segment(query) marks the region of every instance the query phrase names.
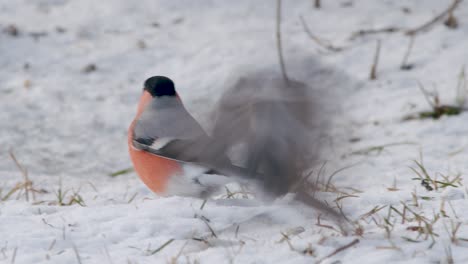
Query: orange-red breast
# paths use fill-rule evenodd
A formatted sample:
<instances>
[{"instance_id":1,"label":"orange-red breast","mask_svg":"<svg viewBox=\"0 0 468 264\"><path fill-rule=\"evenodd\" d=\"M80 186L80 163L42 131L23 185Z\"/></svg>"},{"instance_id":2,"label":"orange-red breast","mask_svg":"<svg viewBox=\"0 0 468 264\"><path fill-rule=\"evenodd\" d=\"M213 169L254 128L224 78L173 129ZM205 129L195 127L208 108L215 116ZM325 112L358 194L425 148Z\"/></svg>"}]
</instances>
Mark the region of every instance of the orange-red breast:
<instances>
[{"instance_id":1,"label":"orange-red breast","mask_svg":"<svg viewBox=\"0 0 468 264\"><path fill-rule=\"evenodd\" d=\"M145 109L152 100L153 96L148 90L146 83L138 105L136 116L130 126L128 133L128 141L129 153L136 172L143 182L153 191L157 193L163 193L168 180L171 175L181 173L181 166L175 161L169 160L163 157L157 156L137 148L132 144L135 137L135 133L134 130L136 125Z\"/></svg>"}]
</instances>

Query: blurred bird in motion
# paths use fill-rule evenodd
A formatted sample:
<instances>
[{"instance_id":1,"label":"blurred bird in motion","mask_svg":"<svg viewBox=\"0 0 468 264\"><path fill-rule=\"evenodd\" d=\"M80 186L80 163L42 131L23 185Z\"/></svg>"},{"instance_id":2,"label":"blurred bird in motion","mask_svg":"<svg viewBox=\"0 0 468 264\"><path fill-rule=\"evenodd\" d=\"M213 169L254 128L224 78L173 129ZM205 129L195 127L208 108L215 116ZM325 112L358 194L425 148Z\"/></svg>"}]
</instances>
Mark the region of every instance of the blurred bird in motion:
<instances>
[{"instance_id":1,"label":"blurred bird in motion","mask_svg":"<svg viewBox=\"0 0 468 264\"><path fill-rule=\"evenodd\" d=\"M296 199L338 218L338 214L329 207L309 194L304 187L304 173L310 166L310 161L316 158L313 149L314 117L318 112L317 105L306 84L269 75L251 75L237 80L222 96L213 113L215 122L210 137L186 110L177 94L173 81L166 77L160 76L152 77L145 81L143 92L138 107L137 114L129 129L128 138L129 151L135 170L144 183L153 191L162 195L186 195L200 197L206 197L229 182L238 181L243 184L259 186L268 196L279 197L290 192L295 193ZM233 165L228 154L233 152L240 160L237 165Z\"/></svg>"}]
</instances>

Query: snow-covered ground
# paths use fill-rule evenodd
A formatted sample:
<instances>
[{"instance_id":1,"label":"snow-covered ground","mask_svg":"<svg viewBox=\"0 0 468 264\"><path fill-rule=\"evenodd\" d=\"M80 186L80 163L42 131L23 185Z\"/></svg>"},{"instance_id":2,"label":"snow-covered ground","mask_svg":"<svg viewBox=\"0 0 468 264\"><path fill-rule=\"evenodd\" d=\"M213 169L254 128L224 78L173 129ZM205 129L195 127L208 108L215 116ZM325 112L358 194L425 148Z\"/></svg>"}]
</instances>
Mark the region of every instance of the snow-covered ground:
<instances>
[{"instance_id":1,"label":"snow-covered ground","mask_svg":"<svg viewBox=\"0 0 468 264\"><path fill-rule=\"evenodd\" d=\"M126 130L135 112L143 81L151 75L166 75L174 79L185 105L204 126L209 126L210 112L226 85L243 74L257 68L279 72L275 42L275 1L105 0L0 0L0 263L319 263L468 263L468 202L464 179L468 169L468 113L434 119L402 120L407 116L431 109L418 85L418 81L428 90L437 89L442 104L455 105L460 72L468 60L468 5L463 1L454 12L459 27L451 30L440 21L427 31L416 35L408 62L414 66L410 71L399 70L410 39L403 32L371 34L350 38L353 32L392 26L405 29L416 28L446 9L452 1L424 0L402 1L394 0L322 1L322 8L316 10L310 0L283 1L283 43L288 73L295 78L308 81L322 98L324 126L319 161L311 165L325 184L332 174L331 185L322 186L320 195L330 203L339 205L349 220L347 236L338 231L336 224L312 209L290 202L287 197L268 204L252 199L218 197L203 204L203 200L179 197L162 198L150 193L133 172L111 177L110 173L131 167L126 144ZM339 52L328 51L310 39L301 22L301 15L315 36L345 49ZM381 47L376 80L368 80L378 39ZM27 172L31 187L26 197L23 175L10 156L10 150ZM425 181L434 191L429 191L417 176L424 173L418 162L437 183Z\"/></svg>"}]
</instances>

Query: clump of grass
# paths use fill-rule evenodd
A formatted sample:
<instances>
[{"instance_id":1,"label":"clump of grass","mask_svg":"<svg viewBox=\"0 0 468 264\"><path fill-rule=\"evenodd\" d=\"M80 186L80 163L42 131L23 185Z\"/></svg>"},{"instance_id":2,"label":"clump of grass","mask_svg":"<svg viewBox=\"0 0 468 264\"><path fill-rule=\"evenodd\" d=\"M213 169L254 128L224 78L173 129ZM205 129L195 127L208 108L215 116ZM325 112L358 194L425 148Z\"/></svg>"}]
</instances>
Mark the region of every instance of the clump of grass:
<instances>
[{"instance_id":1,"label":"clump of grass","mask_svg":"<svg viewBox=\"0 0 468 264\"><path fill-rule=\"evenodd\" d=\"M435 225L444 217L449 217L443 214L443 208L441 208L439 213L434 211L432 215L427 216L417 210L419 208L417 204L413 205L409 205L402 201L400 205L386 205L376 206L369 211L358 218L358 221L363 221L368 224L373 223L385 232L386 239L391 243L391 249L399 249L392 241L392 237L394 237L394 230L397 230L397 226L399 225L403 226L406 231L410 232L410 236L401 236L401 238L408 242L414 243L418 243L429 240L430 242L429 249L434 246L439 235L435 231ZM450 229L446 227L447 232L454 241L464 240L456 236L459 226L455 223L450 226ZM384 207L388 210L383 211Z\"/></svg>"},{"instance_id":2,"label":"clump of grass","mask_svg":"<svg viewBox=\"0 0 468 264\"><path fill-rule=\"evenodd\" d=\"M435 238L440 236L434 232L434 226L438 221L441 218L439 213L434 213L432 219L426 217L420 213L418 213L411 209L409 206L402 202L403 206L405 210L411 214L406 218L409 223L416 223L416 225L412 225L405 228L409 231L413 231L417 232L417 236L413 239L405 237L402 237L406 240L412 242L419 241L420 237L424 240L431 238L432 243L428 248L432 248L435 243Z\"/></svg>"},{"instance_id":3,"label":"clump of grass","mask_svg":"<svg viewBox=\"0 0 468 264\"><path fill-rule=\"evenodd\" d=\"M62 189L59 189L56 193L57 198L57 202L56 204L60 206L70 206L76 204L77 204L83 207L86 206L86 205L82 197L79 193L79 189L78 191L71 190L71 194L67 196L69 190L62 191Z\"/></svg>"},{"instance_id":4,"label":"clump of grass","mask_svg":"<svg viewBox=\"0 0 468 264\"><path fill-rule=\"evenodd\" d=\"M459 75L456 89L457 93L455 100L455 104L441 104L439 95L437 90L430 92L424 88L424 87L420 82L418 85L426 100L432 109L428 111L424 111L404 117L404 121L410 120L421 119L438 119L443 116L453 116L461 114L463 112L468 110L465 106L466 99L466 95L468 92L468 84L466 80L465 70L465 66L463 66Z\"/></svg>"},{"instance_id":5,"label":"clump of grass","mask_svg":"<svg viewBox=\"0 0 468 264\"><path fill-rule=\"evenodd\" d=\"M11 149L9 153L11 159L15 164L22 176L22 181L18 182L15 186L10 189L3 196L3 189L0 189L0 201L5 201L11 198L15 193L17 201L23 196L28 203L31 197L34 202L36 199L35 195L38 193L47 193L47 191L43 189L38 189L34 188L34 183L29 178L29 174L27 169L20 163L15 155Z\"/></svg>"},{"instance_id":6,"label":"clump of grass","mask_svg":"<svg viewBox=\"0 0 468 264\"><path fill-rule=\"evenodd\" d=\"M409 167L418 177L412 179L420 181L422 186L428 191L436 191L440 189L448 187L452 187L456 188L462 186L462 174L458 174L454 176L448 176L440 173L433 175L435 176L430 176L424 165L420 162L413 160L417 168ZM436 178L440 175L442 179L440 181Z\"/></svg>"},{"instance_id":7,"label":"clump of grass","mask_svg":"<svg viewBox=\"0 0 468 264\"><path fill-rule=\"evenodd\" d=\"M455 106L445 105L441 105L439 106L434 106L432 111L424 111L420 113L419 114L419 119L429 119L427 118L438 119L444 115L450 116L459 115L462 111L461 107Z\"/></svg>"},{"instance_id":8,"label":"clump of grass","mask_svg":"<svg viewBox=\"0 0 468 264\"><path fill-rule=\"evenodd\" d=\"M415 236L402 236L401 238L408 242L415 243L419 243L425 241L430 240L431 242L428 248L431 249L436 244L436 240L440 235L435 232L435 226L442 218L449 218L444 211L443 205L438 212L433 211L432 216L426 216L422 213L416 211L417 207L408 205L404 202L401 202L402 209L399 209L398 206L393 205L389 207L388 212L386 216L381 216L374 213L370 214L366 214L366 217L371 217L377 227L384 229L389 240L392 231L398 223L399 218L401 218L400 224L405 225L405 230L415 234ZM459 231L462 223L458 220L449 219L450 226L443 222L444 227L452 243L456 245L461 241L468 241L468 239L460 238L457 234ZM379 217L383 218L383 221L376 221Z\"/></svg>"},{"instance_id":9,"label":"clump of grass","mask_svg":"<svg viewBox=\"0 0 468 264\"><path fill-rule=\"evenodd\" d=\"M249 199L253 197L254 196L252 192L246 191L242 186L240 190L236 191L231 191L227 186L223 187L225 188L226 194L223 195L222 198L231 199Z\"/></svg>"},{"instance_id":10,"label":"clump of grass","mask_svg":"<svg viewBox=\"0 0 468 264\"><path fill-rule=\"evenodd\" d=\"M447 227L446 223L444 221L444 227L446 231L450 238L450 239L453 244L458 245L460 240L461 241L468 242L468 239L458 237L457 233L458 233L462 224L462 222L455 222L452 220L450 220L450 227Z\"/></svg>"},{"instance_id":11,"label":"clump of grass","mask_svg":"<svg viewBox=\"0 0 468 264\"><path fill-rule=\"evenodd\" d=\"M341 190L333 184L333 178L341 172L354 167L360 164L360 162L345 166L336 170L326 177L328 178L322 179L325 173L326 169L326 161L321 166L316 175L316 176L313 182L310 178L313 176L314 172L313 170L303 176L301 180L292 188L296 191L301 188L308 191L312 192L312 197L315 197L315 193L319 191L325 192L329 192L338 194L341 199L348 197L358 197L353 194L358 193L362 193L362 191L352 188L348 188L354 193L349 193L345 191Z\"/></svg>"},{"instance_id":12,"label":"clump of grass","mask_svg":"<svg viewBox=\"0 0 468 264\"><path fill-rule=\"evenodd\" d=\"M282 238L276 243L282 243L288 240L290 240L291 237L296 236L297 236L305 231L304 227L300 226L297 227L288 229L288 230L280 232L282 236Z\"/></svg>"},{"instance_id":13,"label":"clump of grass","mask_svg":"<svg viewBox=\"0 0 468 264\"><path fill-rule=\"evenodd\" d=\"M70 189L64 190L61 181L60 180L59 187L56 192L55 190L56 200L49 203L51 205L66 206L70 206L76 204L77 204L83 207L86 206L84 200L80 194L81 188L81 187L77 189L79 190Z\"/></svg>"}]
</instances>

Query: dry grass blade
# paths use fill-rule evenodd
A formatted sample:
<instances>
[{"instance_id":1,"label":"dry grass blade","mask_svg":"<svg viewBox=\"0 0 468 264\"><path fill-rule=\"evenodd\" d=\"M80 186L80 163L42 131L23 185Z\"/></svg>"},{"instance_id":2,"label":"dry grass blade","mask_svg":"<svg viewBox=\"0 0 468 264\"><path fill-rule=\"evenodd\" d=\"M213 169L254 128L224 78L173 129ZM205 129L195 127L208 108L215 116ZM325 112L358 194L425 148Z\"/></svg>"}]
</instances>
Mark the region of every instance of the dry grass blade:
<instances>
[{"instance_id":1,"label":"dry grass blade","mask_svg":"<svg viewBox=\"0 0 468 264\"><path fill-rule=\"evenodd\" d=\"M417 145L417 143L413 142L394 142L396 143L391 143L380 145L368 147L363 149L354 151L346 155L370 155L370 153L375 152L378 154L380 154L385 148L389 147L407 145Z\"/></svg>"},{"instance_id":2,"label":"dry grass blade","mask_svg":"<svg viewBox=\"0 0 468 264\"><path fill-rule=\"evenodd\" d=\"M427 22L413 29L412 29L405 31L405 34L410 36L415 35L421 32L424 32L430 29L433 25L437 23L453 12L462 1L463 0L454 0L452 4L445 10Z\"/></svg>"},{"instance_id":3,"label":"dry grass blade","mask_svg":"<svg viewBox=\"0 0 468 264\"><path fill-rule=\"evenodd\" d=\"M181 256L185 248L188 243L188 239L181 248L176 256L172 258L171 259L170 263L173 264L177 264L178 262L179 257Z\"/></svg>"},{"instance_id":4,"label":"dry grass blade","mask_svg":"<svg viewBox=\"0 0 468 264\"><path fill-rule=\"evenodd\" d=\"M9 154L11 158L14 162L17 167L22 173L23 176L26 181L27 179L27 171L18 161L12 150L11 151L10 149Z\"/></svg>"},{"instance_id":5,"label":"dry grass blade","mask_svg":"<svg viewBox=\"0 0 468 264\"><path fill-rule=\"evenodd\" d=\"M239 232L240 228L240 225L237 225L235 231L235 237L237 240Z\"/></svg>"},{"instance_id":6,"label":"dry grass blade","mask_svg":"<svg viewBox=\"0 0 468 264\"><path fill-rule=\"evenodd\" d=\"M55 245L56 243L56 239L54 239L51 243L48 248L48 251L51 251Z\"/></svg>"},{"instance_id":7,"label":"dry grass blade","mask_svg":"<svg viewBox=\"0 0 468 264\"><path fill-rule=\"evenodd\" d=\"M394 33L398 32L402 30L401 28L390 26L392 27L388 27L377 29L366 29L357 31L351 34L351 37L348 39L352 40L358 37L362 37L363 36L372 34L389 33Z\"/></svg>"},{"instance_id":8,"label":"dry grass blade","mask_svg":"<svg viewBox=\"0 0 468 264\"><path fill-rule=\"evenodd\" d=\"M201 205L199 209L202 210L203 210L208 200L206 199L204 199L202 204Z\"/></svg>"},{"instance_id":9,"label":"dry grass blade","mask_svg":"<svg viewBox=\"0 0 468 264\"><path fill-rule=\"evenodd\" d=\"M320 178L320 177L322 174L325 168L327 161L324 161L317 174L316 180L315 181L315 185L311 186L313 187L312 197L314 197L315 199L316 190L317 192L319 184Z\"/></svg>"},{"instance_id":10,"label":"dry grass blade","mask_svg":"<svg viewBox=\"0 0 468 264\"><path fill-rule=\"evenodd\" d=\"M408 46L404 56L401 64L400 67L401 70L409 70L413 68L413 66L412 64L408 64L408 59L413 47L415 37L412 35L410 38Z\"/></svg>"},{"instance_id":11,"label":"dry grass blade","mask_svg":"<svg viewBox=\"0 0 468 264\"><path fill-rule=\"evenodd\" d=\"M324 48L330 51L334 52L338 52L343 50L343 48L334 46L327 41L325 41L321 39L314 35L308 26L305 20L301 15L300 17L301 23L305 32L315 43Z\"/></svg>"},{"instance_id":12,"label":"dry grass blade","mask_svg":"<svg viewBox=\"0 0 468 264\"><path fill-rule=\"evenodd\" d=\"M216 238L217 238L217 236L215 232L211 226L209 224L209 219L203 216L198 216L196 217L203 221L209 230L212 236Z\"/></svg>"},{"instance_id":13,"label":"dry grass blade","mask_svg":"<svg viewBox=\"0 0 468 264\"><path fill-rule=\"evenodd\" d=\"M156 249L150 252L150 255L153 255L159 252L164 249L164 248L172 243L175 239L170 239L167 241L159 247Z\"/></svg>"},{"instance_id":14,"label":"dry grass blade","mask_svg":"<svg viewBox=\"0 0 468 264\"><path fill-rule=\"evenodd\" d=\"M109 174L110 177L115 177L126 174L130 173L134 171L133 167L128 167L130 168L126 168Z\"/></svg>"},{"instance_id":15,"label":"dry grass blade","mask_svg":"<svg viewBox=\"0 0 468 264\"><path fill-rule=\"evenodd\" d=\"M373 63L371 69L370 76L370 80L376 80L377 78L377 70L379 59L381 44L381 40L377 40L376 50L375 53Z\"/></svg>"},{"instance_id":16,"label":"dry grass blade","mask_svg":"<svg viewBox=\"0 0 468 264\"><path fill-rule=\"evenodd\" d=\"M32 183L29 179L27 169L22 166L17 159L12 150L10 150L9 153L10 156L21 173L23 177L23 183L22 188L24 188L26 201L30 202L29 201L29 192L31 191Z\"/></svg>"},{"instance_id":17,"label":"dry grass blade","mask_svg":"<svg viewBox=\"0 0 468 264\"><path fill-rule=\"evenodd\" d=\"M384 206L377 206L373 207L370 211L366 213L361 215L359 218L360 219L364 219L371 216L375 214L386 207L388 206L386 205L382 205Z\"/></svg>"},{"instance_id":18,"label":"dry grass blade","mask_svg":"<svg viewBox=\"0 0 468 264\"><path fill-rule=\"evenodd\" d=\"M427 91L424 87L421 82L418 81L418 86L423 95L424 95L425 99L430 106L430 107L434 109L435 108L438 106L438 96L437 92L432 93Z\"/></svg>"},{"instance_id":19,"label":"dry grass blade","mask_svg":"<svg viewBox=\"0 0 468 264\"><path fill-rule=\"evenodd\" d=\"M338 233L344 233L334 227L330 225L322 224L321 221L321 214L319 214L317 218L317 221L315 225L321 227L329 229L334 231ZM341 226L340 228L342 229Z\"/></svg>"},{"instance_id":20,"label":"dry grass blade","mask_svg":"<svg viewBox=\"0 0 468 264\"><path fill-rule=\"evenodd\" d=\"M448 228L445 222L444 223L444 227L446 231L449 235L452 243L457 244L458 241L457 234L462 224L462 222L458 222L454 223L453 221L450 221L450 231Z\"/></svg>"},{"instance_id":21,"label":"dry grass blade","mask_svg":"<svg viewBox=\"0 0 468 264\"><path fill-rule=\"evenodd\" d=\"M370 29L360 30L355 32L351 34L350 40L367 35L373 34L386 33L394 33L403 31L405 35L412 36L412 37L420 33L428 31L432 26L441 21L446 17L450 17L445 23L448 27L453 28L457 28L458 24L453 16L454 9L455 10L463 0L454 0L452 4L445 10L430 20L423 24L414 28L410 29L405 29L398 27L391 26L378 29ZM411 65L406 64L402 64L402 67L405 66L407 67L401 69L410 69Z\"/></svg>"},{"instance_id":22,"label":"dry grass blade","mask_svg":"<svg viewBox=\"0 0 468 264\"><path fill-rule=\"evenodd\" d=\"M334 200L334 202L338 202L344 199L349 198L359 198L359 196L350 194L340 194L339 197Z\"/></svg>"},{"instance_id":23,"label":"dry grass blade","mask_svg":"<svg viewBox=\"0 0 468 264\"><path fill-rule=\"evenodd\" d=\"M300 226L298 227L292 228L287 230L283 232L281 232L282 238L276 243L281 243L287 240L291 240L289 239L293 236L297 236L305 231L304 227Z\"/></svg>"},{"instance_id":24,"label":"dry grass blade","mask_svg":"<svg viewBox=\"0 0 468 264\"><path fill-rule=\"evenodd\" d=\"M115 262L113 262L110 254L108 249L106 245L104 245L104 250L108 263L112 264Z\"/></svg>"},{"instance_id":25,"label":"dry grass blade","mask_svg":"<svg viewBox=\"0 0 468 264\"><path fill-rule=\"evenodd\" d=\"M11 264L14 264L16 260L16 258L18 247L15 247L13 253L11 260Z\"/></svg>"},{"instance_id":26,"label":"dry grass blade","mask_svg":"<svg viewBox=\"0 0 468 264\"><path fill-rule=\"evenodd\" d=\"M324 257L316 262L317 264L321 263L326 259L331 257L349 248L360 242L359 239L356 239L354 240L348 244L338 248L334 251L328 255Z\"/></svg>"},{"instance_id":27,"label":"dry grass blade","mask_svg":"<svg viewBox=\"0 0 468 264\"><path fill-rule=\"evenodd\" d=\"M2 201L5 201L15 193L23 188L24 188L24 183L17 183L6 195L1 198Z\"/></svg>"},{"instance_id":28,"label":"dry grass blade","mask_svg":"<svg viewBox=\"0 0 468 264\"><path fill-rule=\"evenodd\" d=\"M446 246L448 247L444 247L444 249L446 256L445 263L449 264L453 264L456 262L454 262L452 250L450 245Z\"/></svg>"},{"instance_id":29,"label":"dry grass blade","mask_svg":"<svg viewBox=\"0 0 468 264\"><path fill-rule=\"evenodd\" d=\"M341 168L337 170L330 175L328 179L325 187L325 191L328 191L331 185L332 180L334 176L343 171L353 167L361 163L362 162L358 162Z\"/></svg>"},{"instance_id":30,"label":"dry grass blade","mask_svg":"<svg viewBox=\"0 0 468 264\"><path fill-rule=\"evenodd\" d=\"M450 207L452 212L456 219L457 218L458 219L459 218L454 208L453 207L452 203L450 202L452 201L448 201L448 203Z\"/></svg>"},{"instance_id":31,"label":"dry grass blade","mask_svg":"<svg viewBox=\"0 0 468 264\"><path fill-rule=\"evenodd\" d=\"M127 202L127 203L131 203L137 196L138 194L136 191L130 198Z\"/></svg>"},{"instance_id":32,"label":"dry grass blade","mask_svg":"<svg viewBox=\"0 0 468 264\"><path fill-rule=\"evenodd\" d=\"M457 91L456 99L457 105L460 107L464 107L466 100L466 96L468 92L468 83L466 79L465 69L465 65L463 65L461 70L459 76L457 84L456 93Z\"/></svg>"},{"instance_id":33,"label":"dry grass blade","mask_svg":"<svg viewBox=\"0 0 468 264\"><path fill-rule=\"evenodd\" d=\"M414 162L419 168L423 174L424 175L424 179L431 180L432 182L432 180L423 164L415 160L413 160ZM419 173L418 175L420 175Z\"/></svg>"},{"instance_id":34,"label":"dry grass blade","mask_svg":"<svg viewBox=\"0 0 468 264\"><path fill-rule=\"evenodd\" d=\"M78 251L78 250L74 244L73 247L72 247L76 257L78 264L82 264L81 257Z\"/></svg>"}]
</instances>

